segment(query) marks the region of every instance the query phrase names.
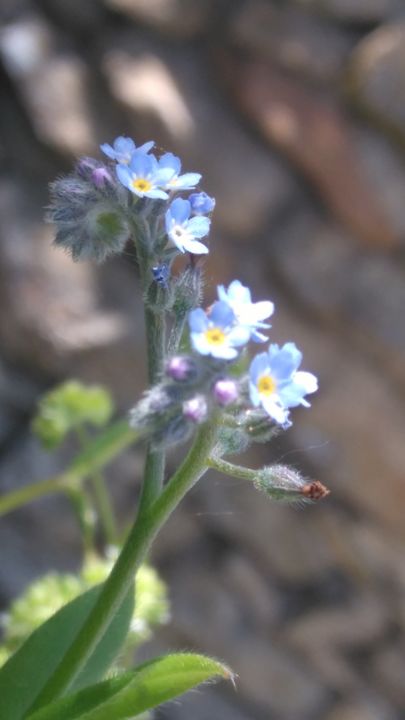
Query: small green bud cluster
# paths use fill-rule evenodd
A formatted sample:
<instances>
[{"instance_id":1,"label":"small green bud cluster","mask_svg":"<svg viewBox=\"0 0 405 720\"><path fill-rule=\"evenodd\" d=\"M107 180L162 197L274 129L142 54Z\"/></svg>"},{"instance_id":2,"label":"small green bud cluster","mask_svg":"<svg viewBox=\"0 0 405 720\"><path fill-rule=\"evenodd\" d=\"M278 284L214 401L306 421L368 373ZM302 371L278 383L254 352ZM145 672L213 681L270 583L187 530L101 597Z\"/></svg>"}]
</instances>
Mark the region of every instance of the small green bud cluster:
<instances>
[{"instance_id":1,"label":"small green bud cluster","mask_svg":"<svg viewBox=\"0 0 405 720\"><path fill-rule=\"evenodd\" d=\"M77 164L74 172L55 181L50 186L51 201L47 213L47 220L55 224L56 232L54 243L70 253L74 261L93 259L100 263L111 255L122 252L129 235L129 230L125 211L128 200L127 194L104 164L90 158L84 158Z\"/></svg>"},{"instance_id":2,"label":"small green bud cluster","mask_svg":"<svg viewBox=\"0 0 405 720\"><path fill-rule=\"evenodd\" d=\"M32 632L62 607L90 588L106 580L113 566L113 557L106 559L93 556L87 558L79 575L54 573L50 573L30 584L22 595L13 602L7 613L2 616L3 644L0 648L0 666L25 640ZM169 609L166 586L152 567L143 564L137 573L135 585L135 607L130 629L129 644L133 647L149 639L154 626L168 622L169 616Z\"/></svg>"}]
</instances>

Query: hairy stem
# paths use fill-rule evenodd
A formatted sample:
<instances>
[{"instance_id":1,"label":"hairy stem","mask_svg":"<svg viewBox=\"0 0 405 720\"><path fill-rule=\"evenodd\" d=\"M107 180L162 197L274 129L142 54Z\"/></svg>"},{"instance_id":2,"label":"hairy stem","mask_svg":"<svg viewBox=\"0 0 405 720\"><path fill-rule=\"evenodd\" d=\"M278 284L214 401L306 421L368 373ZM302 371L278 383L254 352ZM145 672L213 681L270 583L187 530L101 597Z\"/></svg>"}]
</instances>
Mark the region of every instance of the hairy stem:
<instances>
[{"instance_id":1,"label":"hairy stem","mask_svg":"<svg viewBox=\"0 0 405 720\"><path fill-rule=\"evenodd\" d=\"M253 481L256 479L257 473L255 470L234 464L219 458L214 457L210 457L207 462L207 464L209 467L229 476L244 479L249 481Z\"/></svg>"},{"instance_id":2,"label":"hairy stem","mask_svg":"<svg viewBox=\"0 0 405 720\"><path fill-rule=\"evenodd\" d=\"M144 512L139 514L129 534L126 542L89 616L66 654L37 699L33 710L52 701L67 691L88 660L126 596L139 566L158 532L187 492L207 470L207 458L215 443L217 430L217 420L213 419L200 428L192 447L180 467L170 480L157 500Z\"/></svg>"},{"instance_id":3,"label":"hairy stem","mask_svg":"<svg viewBox=\"0 0 405 720\"><path fill-rule=\"evenodd\" d=\"M64 492L71 486L75 487L78 480L82 480L90 474L103 467L123 450L141 438L139 431L130 428L126 420L122 420L115 423L88 444L87 448L76 457L67 470L53 477L30 484L0 497L0 516L18 508L45 495L56 492Z\"/></svg>"}]
</instances>

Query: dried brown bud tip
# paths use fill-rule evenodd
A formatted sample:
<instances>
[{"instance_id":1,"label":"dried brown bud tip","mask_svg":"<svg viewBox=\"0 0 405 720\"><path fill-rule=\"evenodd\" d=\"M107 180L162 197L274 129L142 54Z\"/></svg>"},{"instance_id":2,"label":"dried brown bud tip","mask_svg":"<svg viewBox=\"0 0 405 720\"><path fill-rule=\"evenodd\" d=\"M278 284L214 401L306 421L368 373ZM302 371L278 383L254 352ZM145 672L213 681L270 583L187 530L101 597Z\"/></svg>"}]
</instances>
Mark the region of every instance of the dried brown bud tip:
<instances>
[{"instance_id":1,"label":"dried brown bud tip","mask_svg":"<svg viewBox=\"0 0 405 720\"><path fill-rule=\"evenodd\" d=\"M306 499L316 501L324 498L330 494L330 490L319 481L315 480L306 484L301 488L301 493Z\"/></svg>"}]
</instances>

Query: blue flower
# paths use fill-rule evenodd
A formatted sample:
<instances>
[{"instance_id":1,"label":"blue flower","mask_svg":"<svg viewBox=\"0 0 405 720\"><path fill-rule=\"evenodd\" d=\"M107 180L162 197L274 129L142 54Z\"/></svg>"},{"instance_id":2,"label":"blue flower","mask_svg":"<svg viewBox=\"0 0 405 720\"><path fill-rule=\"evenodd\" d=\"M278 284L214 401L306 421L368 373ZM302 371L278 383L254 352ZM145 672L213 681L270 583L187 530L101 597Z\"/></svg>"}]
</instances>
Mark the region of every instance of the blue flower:
<instances>
[{"instance_id":1,"label":"blue flower","mask_svg":"<svg viewBox=\"0 0 405 720\"><path fill-rule=\"evenodd\" d=\"M263 342L267 341L267 337L263 333L258 332L258 328L267 329L272 326L262 321L273 315L274 309L274 305L269 301L263 301L252 304L250 288L246 287L238 280L234 280L229 286L227 291L223 285L217 287L219 300L228 303L240 324L250 327L250 338L255 342Z\"/></svg>"},{"instance_id":2,"label":"blue flower","mask_svg":"<svg viewBox=\"0 0 405 720\"><path fill-rule=\"evenodd\" d=\"M249 388L251 401L255 407L262 406L268 415L278 423L285 424L288 419L288 408L303 405L309 408L309 404L305 399L305 395L316 391L318 387L317 379L312 373L297 371L302 359L302 354L293 343L287 343L281 348L276 344L270 345L268 352L261 353L254 358L250 366L249 374L250 378Z\"/></svg>"},{"instance_id":3,"label":"blue flower","mask_svg":"<svg viewBox=\"0 0 405 720\"><path fill-rule=\"evenodd\" d=\"M215 199L209 196L204 192L200 192L191 194L188 199L191 205L191 209L193 214L197 215L201 215L208 214L212 212L214 208L216 203Z\"/></svg>"},{"instance_id":4,"label":"blue flower","mask_svg":"<svg viewBox=\"0 0 405 720\"><path fill-rule=\"evenodd\" d=\"M168 194L161 188L165 186L172 175L172 170L168 168L160 168L154 155L149 155L142 151L137 150L133 155L128 165L120 164L116 165L116 171L119 181L132 192L140 197L146 197L156 199L168 199Z\"/></svg>"},{"instance_id":5,"label":"blue flower","mask_svg":"<svg viewBox=\"0 0 405 720\"><path fill-rule=\"evenodd\" d=\"M208 248L202 243L195 238L202 238L208 234L210 226L210 222L209 218L200 216L190 218L191 210L190 202L181 198L176 198L171 204L165 215L165 219L166 231L169 238L177 247L182 253L187 252L195 254L204 254L208 253Z\"/></svg>"},{"instance_id":6,"label":"blue flower","mask_svg":"<svg viewBox=\"0 0 405 720\"><path fill-rule=\"evenodd\" d=\"M188 318L192 343L195 350L202 355L210 355L215 358L229 360L235 358L239 352L235 349L248 342L250 333L248 328L238 325L234 314L228 304L220 301L213 303L208 315L200 308L191 311Z\"/></svg>"},{"instance_id":7,"label":"blue flower","mask_svg":"<svg viewBox=\"0 0 405 720\"><path fill-rule=\"evenodd\" d=\"M129 164L134 153L137 152L148 153L154 145L154 141L150 141L137 148L133 140L127 137L121 136L115 139L112 146L107 143L102 144L100 147L101 151L110 158L121 164Z\"/></svg>"},{"instance_id":8,"label":"blue flower","mask_svg":"<svg viewBox=\"0 0 405 720\"><path fill-rule=\"evenodd\" d=\"M193 189L201 180L201 174L195 173L186 173L180 176L181 166L181 162L178 157L171 153L166 153L159 158L159 168L169 169L173 172L170 179L166 184L165 189L170 190L182 190Z\"/></svg>"}]
</instances>

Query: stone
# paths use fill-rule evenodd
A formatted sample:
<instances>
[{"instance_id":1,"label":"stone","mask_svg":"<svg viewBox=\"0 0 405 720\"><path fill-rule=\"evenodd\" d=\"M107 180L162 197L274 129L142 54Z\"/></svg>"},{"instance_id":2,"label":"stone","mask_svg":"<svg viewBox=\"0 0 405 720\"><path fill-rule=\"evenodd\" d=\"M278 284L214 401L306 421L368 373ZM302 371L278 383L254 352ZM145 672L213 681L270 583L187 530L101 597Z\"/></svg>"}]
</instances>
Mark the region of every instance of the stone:
<instances>
[{"instance_id":1,"label":"stone","mask_svg":"<svg viewBox=\"0 0 405 720\"><path fill-rule=\"evenodd\" d=\"M206 74L202 59L183 48L172 48L164 53L158 44L137 43L131 33L114 36L104 51L103 67L113 96L130 111L134 128L134 137L147 140L154 136L159 137L161 146L170 149L182 158L184 169L191 170L198 168L203 174L203 187L217 202L213 218L213 234L251 242L253 234L260 231L265 221L277 216L281 209L288 204L296 189L295 183L283 162L274 155L266 156L260 143L247 135L231 110L218 101L215 90ZM220 270L220 241L213 272ZM229 258L223 261L229 265Z\"/></svg>"},{"instance_id":2,"label":"stone","mask_svg":"<svg viewBox=\"0 0 405 720\"><path fill-rule=\"evenodd\" d=\"M370 646L382 637L390 621L389 611L384 609L379 599L370 593L357 594L356 600L347 606L343 605L337 608L330 607L323 610L318 610L290 623L285 629L283 635L288 647L305 656L309 665L323 678L323 682L335 690L345 692L356 687L359 679L352 665L347 659L350 651L354 652L357 646Z\"/></svg>"},{"instance_id":3,"label":"stone","mask_svg":"<svg viewBox=\"0 0 405 720\"><path fill-rule=\"evenodd\" d=\"M199 491L195 496L199 508L203 510L202 519L208 530L214 528L224 534L228 541L243 548L252 562L256 559L257 564L267 581L274 577L281 581L295 583L313 580L319 576L329 567L330 557L327 546L318 526L314 522L310 508L300 515L299 522L292 522L297 517L294 508L271 502L263 497L251 484L215 475L214 478L207 478L204 485L205 492ZM254 523L250 522L248 518L254 518Z\"/></svg>"},{"instance_id":4,"label":"stone","mask_svg":"<svg viewBox=\"0 0 405 720\"><path fill-rule=\"evenodd\" d=\"M386 19L401 7L399 0L297 0L310 7L318 8L335 19L347 23L359 25L372 24L382 21Z\"/></svg>"},{"instance_id":5,"label":"stone","mask_svg":"<svg viewBox=\"0 0 405 720\"><path fill-rule=\"evenodd\" d=\"M94 149L96 131L90 106L87 88L89 78L86 66L80 58L72 54L58 52L57 47L57 38L48 24L40 18L34 17L20 20L6 26L2 31L0 37L0 55L30 119L37 137L45 144L65 154L76 156L82 154L90 154Z\"/></svg>"},{"instance_id":6,"label":"stone","mask_svg":"<svg viewBox=\"0 0 405 720\"><path fill-rule=\"evenodd\" d=\"M391 374L401 382L405 380L404 366L405 350L405 332L402 320L401 310L405 302L404 268L390 256L373 252L363 253L341 229L318 218L316 213L303 208L284 223L284 227L272 235L268 247L269 255L299 300L320 318L338 325L353 338L353 342L369 354L373 354ZM386 290L380 293L383 286Z\"/></svg>"},{"instance_id":7,"label":"stone","mask_svg":"<svg viewBox=\"0 0 405 720\"><path fill-rule=\"evenodd\" d=\"M241 110L260 132L269 145L277 147L306 178L318 195L343 226L363 243L372 247L386 248L398 245L399 239L390 223L357 159L357 152L350 126L337 105L326 98L305 87L295 79L281 73L273 63L256 60L234 60L229 55L225 64L230 90Z\"/></svg>"},{"instance_id":8,"label":"stone","mask_svg":"<svg viewBox=\"0 0 405 720\"><path fill-rule=\"evenodd\" d=\"M211 8L211 1L203 0L106 0L107 6L116 11L123 14L131 20L150 26L153 30L167 34L176 38L189 39L198 35L204 30L209 19Z\"/></svg>"},{"instance_id":9,"label":"stone","mask_svg":"<svg viewBox=\"0 0 405 720\"><path fill-rule=\"evenodd\" d=\"M404 685L405 667L405 646L403 642L399 641L387 645L381 648L378 648L371 664L372 675L376 688L383 692L399 707L404 707L405 701L405 689Z\"/></svg>"},{"instance_id":10,"label":"stone","mask_svg":"<svg viewBox=\"0 0 405 720\"><path fill-rule=\"evenodd\" d=\"M315 82L323 84L339 81L347 61L347 56L354 43L349 36L343 33L341 29L326 19L309 12L304 8L285 3L279 5L263 0L247 0L234 15L230 30L232 42L244 50L276 61L281 68Z\"/></svg>"},{"instance_id":11,"label":"stone","mask_svg":"<svg viewBox=\"0 0 405 720\"><path fill-rule=\"evenodd\" d=\"M313 448L309 453L311 472L329 487L334 495L344 499L357 511L370 513L384 530L387 537L403 541L405 537L402 504L405 500L403 478L403 441L401 429L405 422L404 408L398 386L390 380L382 369L368 359L369 355L364 347L364 355L356 345L352 333L343 340L330 321L319 324L315 331L315 324L304 323L304 315L295 316L279 304L272 331L278 342L285 342L293 338L304 353L304 369L309 369L319 377L320 390L312 399L311 411L297 409L294 413L294 424L287 434L292 448Z\"/></svg>"},{"instance_id":12,"label":"stone","mask_svg":"<svg viewBox=\"0 0 405 720\"><path fill-rule=\"evenodd\" d=\"M310 717L324 704L326 693L306 667L295 657L265 637L259 637L244 623L239 598L225 591L219 576L213 581L212 571L204 572L200 565L198 574L187 572L188 567L183 565L180 581L172 581L172 622L169 634L174 632L185 642L201 649L208 654L224 657L238 677L238 695L242 702L250 703L264 713L274 714L281 720L288 720L293 717ZM295 692L288 692L293 686Z\"/></svg>"},{"instance_id":13,"label":"stone","mask_svg":"<svg viewBox=\"0 0 405 720\"><path fill-rule=\"evenodd\" d=\"M352 101L369 119L373 120L404 146L405 140L405 104L404 100L405 90L405 83L403 71L405 60L405 22L384 25L368 35L361 41L353 52L348 70L347 85Z\"/></svg>"}]
</instances>

